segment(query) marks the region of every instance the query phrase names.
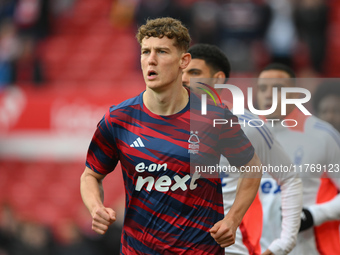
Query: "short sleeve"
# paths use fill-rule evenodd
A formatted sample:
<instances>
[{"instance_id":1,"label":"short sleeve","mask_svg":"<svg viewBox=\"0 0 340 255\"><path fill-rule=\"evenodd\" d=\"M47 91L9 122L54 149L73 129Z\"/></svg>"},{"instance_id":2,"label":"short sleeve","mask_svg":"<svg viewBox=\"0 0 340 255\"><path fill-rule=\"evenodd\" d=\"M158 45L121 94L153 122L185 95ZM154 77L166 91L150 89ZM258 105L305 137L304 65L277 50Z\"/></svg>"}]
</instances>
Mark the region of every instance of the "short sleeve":
<instances>
[{"instance_id":1,"label":"short sleeve","mask_svg":"<svg viewBox=\"0 0 340 255\"><path fill-rule=\"evenodd\" d=\"M86 164L87 167L100 174L107 174L112 171L116 166L118 162L118 151L115 143L112 126L112 122L110 121L111 117L110 116L111 114L110 109L104 116L98 124L95 132L93 136L87 153Z\"/></svg>"},{"instance_id":2,"label":"short sleeve","mask_svg":"<svg viewBox=\"0 0 340 255\"><path fill-rule=\"evenodd\" d=\"M219 139L219 147L221 151L222 155L224 155L228 160L230 164L237 167L242 166L248 163L253 157L255 152L253 147L251 143L243 131L238 123L238 118L231 113L229 109L225 109L224 115L228 123L222 126Z\"/></svg>"}]
</instances>

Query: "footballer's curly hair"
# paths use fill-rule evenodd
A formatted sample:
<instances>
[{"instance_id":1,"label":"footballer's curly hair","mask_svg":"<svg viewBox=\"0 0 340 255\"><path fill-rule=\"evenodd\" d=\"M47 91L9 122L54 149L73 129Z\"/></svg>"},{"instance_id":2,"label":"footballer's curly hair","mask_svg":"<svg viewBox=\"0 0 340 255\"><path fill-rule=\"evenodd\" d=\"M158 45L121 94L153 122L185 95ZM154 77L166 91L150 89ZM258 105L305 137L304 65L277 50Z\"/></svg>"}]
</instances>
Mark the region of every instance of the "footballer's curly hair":
<instances>
[{"instance_id":1,"label":"footballer's curly hair","mask_svg":"<svg viewBox=\"0 0 340 255\"><path fill-rule=\"evenodd\" d=\"M230 77L230 73L231 69L229 61L224 52L217 47L218 46L208 44L204 44L198 43L200 44L196 44L189 48L188 53L190 53L192 59L200 59L204 60L207 65L211 70L211 71L215 73L221 71L225 73L226 79Z\"/></svg>"},{"instance_id":2,"label":"footballer's curly hair","mask_svg":"<svg viewBox=\"0 0 340 255\"><path fill-rule=\"evenodd\" d=\"M141 45L143 38L155 37L162 38L165 36L171 39L175 38L175 46L187 53L187 51L190 45L191 39L188 30L179 20L169 17L165 17L163 18L159 18L155 19L147 20L146 24L141 26L138 30L136 37L140 45Z\"/></svg>"}]
</instances>

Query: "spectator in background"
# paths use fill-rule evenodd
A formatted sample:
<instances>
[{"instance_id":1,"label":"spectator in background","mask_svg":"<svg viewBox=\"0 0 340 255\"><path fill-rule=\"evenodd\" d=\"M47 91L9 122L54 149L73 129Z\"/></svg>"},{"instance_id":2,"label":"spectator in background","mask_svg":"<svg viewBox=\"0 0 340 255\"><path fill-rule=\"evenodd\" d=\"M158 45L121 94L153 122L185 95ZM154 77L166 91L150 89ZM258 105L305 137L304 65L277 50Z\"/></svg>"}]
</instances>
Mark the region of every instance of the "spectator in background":
<instances>
[{"instance_id":1,"label":"spectator in background","mask_svg":"<svg viewBox=\"0 0 340 255\"><path fill-rule=\"evenodd\" d=\"M32 222L23 222L20 226L18 233L18 238L11 249L10 255L53 255L53 239L51 233L48 228L38 223Z\"/></svg>"},{"instance_id":2,"label":"spectator in background","mask_svg":"<svg viewBox=\"0 0 340 255\"><path fill-rule=\"evenodd\" d=\"M38 0L18 0L15 10L14 15L14 20L17 26L20 33L22 34L29 35L33 36L35 33L35 25L38 19L40 5L40 1Z\"/></svg>"},{"instance_id":3,"label":"spectator in background","mask_svg":"<svg viewBox=\"0 0 340 255\"><path fill-rule=\"evenodd\" d=\"M11 82L19 84L24 83L32 83L36 86L42 85L45 81L44 73L43 69L43 65L39 56L34 38L30 37L23 37L21 41L21 49L18 56L12 63Z\"/></svg>"},{"instance_id":4,"label":"spectator in background","mask_svg":"<svg viewBox=\"0 0 340 255\"><path fill-rule=\"evenodd\" d=\"M137 4L136 7L135 20L138 27L145 23L147 19L151 19L165 17L170 17L175 18L181 21L184 25L188 25L188 16L184 8L178 2L180 1L168 0L136 0Z\"/></svg>"},{"instance_id":5,"label":"spectator in background","mask_svg":"<svg viewBox=\"0 0 340 255\"><path fill-rule=\"evenodd\" d=\"M117 28L123 28L123 29L127 28L133 23L136 5L137 5L137 0L118 0L112 2L112 5L110 13L110 20L114 27Z\"/></svg>"},{"instance_id":6,"label":"spectator in background","mask_svg":"<svg viewBox=\"0 0 340 255\"><path fill-rule=\"evenodd\" d=\"M259 63L256 54L260 54L263 62L265 58L263 42L257 43L264 39L265 31L266 33L271 17L271 10L265 1L241 0L231 0L223 2L219 8L218 6L219 14L219 22L221 26L221 39L220 46L229 57L234 71L254 71ZM219 42L212 42L215 44Z\"/></svg>"},{"instance_id":7,"label":"spectator in background","mask_svg":"<svg viewBox=\"0 0 340 255\"><path fill-rule=\"evenodd\" d=\"M13 211L13 210L9 204L2 204L0 208L1 212L0 213L0 255L9 255L10 251L14 244L17 236L18 232L19 223Z\"/></svg>"},{"instance_id":8,"label":"spectator in background","mask_svg":"<svg viewBox=\"0 0 340 255\"><path fill-rule=\"evenodd\" d=\"M218 14L220 7L218 4L212 1L198 1L193 4L191 9L192 11L190 20L189 31L192 38L195 43L210 43L220 44L221 37L219 29L220 25L218 19Z\"/></svg>"},{"instance_id":9,"label":"spectator in background","mask_svg":"<svg viewBox=\"0 0 340 255\"><path fill-rule=\"evenodd\" d=\"M84 239L94 247L96 251L96 255L120 254L120 249L122 229L125 207L125 196L121 196L123 201L119 201L119 202L112 205L113 207L117 208L116 214L122 219L110 225L105 235L99 236L91 229L91 221L89 221L89 217L87 209L84 207L81 208L75 219L76 222L82 234Z\"/></svg>"},{"instance_id":10,"label":"spectator in background","mask_svg":"<svg viewBox=\"0 0 340 255\"><path fill-rule=\"evenodd\" d=\"M21 34L27 36L31 36L37 39L42 39L49 35L50 31L50 19L51 15L50 8L50 0L18 0L15 8L14 17L15 22Z\"/></svg>"},{"instance_id":11,"label":"spectator in background","mask_svg":"<svg viewBox=\"0 0 340 255\"><path fill-rule=\"evenodd\" d=\"M266 36L266 42L269 53L271 56L271 62L276 62L291 66L293 65L293 58L294 52L296 45L296 31L295 26L293 20L293 11L292 7L291 0L284 1L280 0L269 0L268 2L272 11L272 16Z\"/></svg>"},{"instance_id":12,"label":"spectator in background","mask_svg":"<svg viewBox=\"0 0 340 255\"><path fill-rule=\"evenodd\" d=\"M121 239L122 230L122 226L116 222L114 224L110 225L105 235L99 237L99 239L95 240L96 250L97 251L96 255L118 254L120 253Z\"/></svg>"},{"instance_id":13,"label":"spectator in background","mask_svg":"<svg viewBox=\"0 0 340 255\"><path fill-rule=\"evenodd\" d=\"M9 19L7 19L2 21L0 25L0 88L5 86L12 82L11 75L13 71L12 65L15 58L17 58L19 50L19 41L16 28L14 23Z\"/></svg>"},{"instance_id":14,"label":"spectator in background","mask_svg":"<svg viewBox=\"0 0 340 255\"><path fill-rule=\"evenodd\" d=\"M50 35L51 33L51 21L52 13L51 8L52 10L51 4L51 0L40 0L40 6L36 24L36 35L38 39L43 39Z\"/></svg>"},{"instance_id":15,"label":"spectator in background","mask_svg":"<svg viewBox=\"0 0 340 255\"><path fill-rule=\"evenodd\" d=\"M333 125L334 128L340 132L340 83L333 80L329 80L319 85L314 93L313 106L317 116L321 119Z\"/></svg>"},{"instance_id":16,"label":"spectator in background","mask_svg":"<svg viewBox=\"0 0 340 255\"><path fill-rule=\"evenodd\" d=\"M59 0L57 1L49 1L51 2L50 7L51 5L51 10L53 13L53 15L59 16L57 15L64 13L65 13L71 10L73 6L77 0ZM131 0L133 1L135 0Z\"/></svg>"},{"instance_id":17,"label":"spectator in background","mask_svg":"<svg viewBox=\"0 0 340 255\"><path fill-rule=\"evenodd\" d=\"M53 255L73 255L77 254L88 255L93 255L102 254L97 252L97 250L91 243L86 241L83 234L80 231L79 227L71 220L64 220L58 224L57 235L57 244ZM97 248L101 248L99 245Z\"/></svg>"},{"instance_id":18,"label":"spectator in background","mask_svg":"<svg viewBox=\"0 0 340 255\"><path fill-rule=\"evenodd\" d=\"M324 0L303 0L299 1L296 1L294 14L294 18L299 37L307 46L309 54L310 63L312 68L314 72L322 73L325 55L327 40L328 14L328 7Z\"/></svg>"},{"instance_id":19,"label":"spectator in background","mask_svg":"<svg viewBox=\"0 0 340 255\"><path fill-rule=\"evenodd\" d=\"M0 22L6 19L14 17L13 16L13 15L15 8L16 4L16 0L1 0L0 3Z\"/></svg>"}]
</instances>

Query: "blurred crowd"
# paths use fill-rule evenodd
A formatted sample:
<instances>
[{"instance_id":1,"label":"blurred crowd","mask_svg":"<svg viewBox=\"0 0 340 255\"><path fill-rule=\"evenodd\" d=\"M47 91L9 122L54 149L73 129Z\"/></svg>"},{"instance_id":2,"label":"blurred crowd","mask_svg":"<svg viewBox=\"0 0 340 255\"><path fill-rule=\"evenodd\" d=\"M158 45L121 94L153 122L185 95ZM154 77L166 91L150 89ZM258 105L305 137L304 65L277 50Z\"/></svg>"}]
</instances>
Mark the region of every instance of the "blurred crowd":
<instances>
[{"instance_id":1,"label":"blurred crowd","mask_svg":"<svg viewBox=\"0 0 340 255\"><path fill-rule=\"evenodd\" d=\"M0 0L0 88L9 84L22 83L30 83L38 86L46 82L46 76L44 72L44 64L42 60L39 44L51 34L52 28L52 22L58 13L66 10L72 6L74 0L62 0L58 1L52 0Z\"/></svg>"},{"instance_id":2,"label":"blurred crowd","mask_svg":"<svg viewBox=\"0 0 340 255\"><path fill-rule=\"evenodd\" d=\"M326 0L291 0L287 1L273 0L230 0L226 1L216 0L123 0L112 0L111 20L115 24L122 27L141 25L148 18L171 16L179 19L188 27L194 43L209 43L218 45L228 56L232 64L234 72L256 72L271 61L278 61L294 67L298 72L302 69L312 76L323 76L326 52L328 20L328 12L329 8ZM39 43L51 34L52 24L58 13L72 7L76 0L2 0L0 4L0 87L8 84L23 83L31 83L38 85L46 83L48 79L44 71L44 65L39 48Z\"/></svg>"},{"instance_id":3,"label":"blurred crowd","mask_svg":"<svg viewBox=\"0 0 340 255\"><path fill-rule=\"evenodd\" d=\"M90 230L81 229L80 225L76 223L74 219L60 219L56 227L52 228L37 221L27 220L20 219L9 204L2 204L0 208L0 255L76 255L74 254L92 255L119 254L120 247L121 225L119 223L111 225L107 233L101 237ZM88 219L84 224L90 222Z\"/></svg>"},{"instance_id":4,"label":"blurred crowd","mask_svg":"<svg viewBox=\"0 0 340 255\"><path fill-rule=\"evenodd\" d=\"M194 43L208 43L217 45L226 53L232 64L232 69L236 72L256 72L271 61L284 63L296 69L304 69L311 75L322 76L324 70L325 52L327 41L327 29L329 25L329 7L326 0L290 0L286 1L276 0L203 0L199 1L195 0L117 0L113 6L112 17L114 23L123 26L136 22L138 26L143 24L147 18L170 16L179 19L188 27Z\"/></svg>"},{"instance_id":5,"label":"blurred crowd","mask_svg":"<svg viewBox=\"0 0 340 255\"><path fill-rule=\"evenodd\" d=\"M43 68L38 51L38 47L39 41L49 35L50 29L50 17L49 7L50 1L30 0L3 0L0 4L0 86L11 84L18 82L31 82L35 84L40 84L44 82L43 72Z\"/></svg>"},{"instance_id":6,"label":"blurred crowd","mask_svg":"<svg viewBox=\"0 0 340 255\"><path fill-rule=\"evenodd\" d=\"M200 0L114 0L110 11L112 24L122 27L136 27L144 22L148 18L171 16L179 19L188 27L194 43L210 43L219 46L227 55L230 60L234 72L241 73L256 72L270 62L276 61L291 65L299 74L301 70L313 77L323 75L326 54L327 34L329 23L329 7L326 0L290 0L286 1L274 0ZM8 84L23 83L31 83L39 86L47 82L48 78L44 70L44 64L39 49L39 43L50 35L53 28L53 23L60 12L71 8L77 0L1 0L0 5L0 88Z\"/></svg>"}]
</instances>

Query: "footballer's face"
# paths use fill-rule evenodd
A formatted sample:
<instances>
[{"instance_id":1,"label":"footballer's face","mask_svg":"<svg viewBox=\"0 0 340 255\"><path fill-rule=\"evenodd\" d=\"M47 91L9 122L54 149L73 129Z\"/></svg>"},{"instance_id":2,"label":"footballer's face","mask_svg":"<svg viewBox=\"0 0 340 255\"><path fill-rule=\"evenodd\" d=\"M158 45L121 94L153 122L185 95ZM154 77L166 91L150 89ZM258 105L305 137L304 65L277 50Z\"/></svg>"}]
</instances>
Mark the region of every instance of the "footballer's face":
<instances>
[{"instance_id":1,"label":"footballer's face","mask_svg":"<svg viewBox=\"0 0 340 255\"><path fill-rule=\"evenodd\" d=\"M277 106L275 111L272 114L265 116L269 119L282 119L286 116L281 116L281 87L292 87L293 85L291 78L289 74L283 71L279 70L266 70L260 73L257 85L257 102L259 110L267 110L271 108L273 103L273 87L277 88ZM293 105L287 105L287 114L293 110L293 108L289 107ZM287 98L294 98L295 95L287 93Z\"/></svg>"},{"instance_id":2,"label":"footballer's face","mask_svg":"<svg viewBox=\"0 0 340 255\"><path fill-rule=\"evenodd\" d=\"M175 84L181 84L181 77L182 71L187 65L190 61L190 54L180 50L179 48L175 46L175 39L170 39L165 36L161 38L155 37L146 37L142 40L141 47L141 66L143 73L143 75L147 88L157 91L160 91L166 88Z\"/></svg>"},{"instance_id":3,"label":"footballer's face","mask_svg":"<svg viewBox=\"0 0 340 255\"><path fill-rule=\"evenodd\" d=\"M194 58L196 59L192 59L189 64L183 71L182 76L182 80L183 86L185 86L189 87L190 85L190 78L212 78L212 73L210 69L206 63L205 60Z\"/></svg>"},{"instance_id":4,"label":"footballer's face","mask_svg":"<svg viewBox=\"0 0 340 255\"><path fill-rule=\"evenodd\" d=\"M336 95L331 95L324 97L320 102L317 111L317 116L321 119L332 124L340 133L340 97Z\"/></svg>"},{"instance_id":5,"label":"footballer's face","mask_svg":"<svg viewBox=\"0 0 340 255\"><path fill-rule=\"evenodd\" d=\"M197 93L202 93L202 90L201 90L197 88L198 84L190 84L190 78L200 78L200 82L201 81L212 86L216 83L224 83L225 79L225 74L221 71L216 72L209 67L203 59L193 58L190 62L188 66L183 70L182 77L182 83L184 87L190 87L192 91L196 92ZM217 91L220 92L220 90Z\"/></svg>"}]
</instances>

